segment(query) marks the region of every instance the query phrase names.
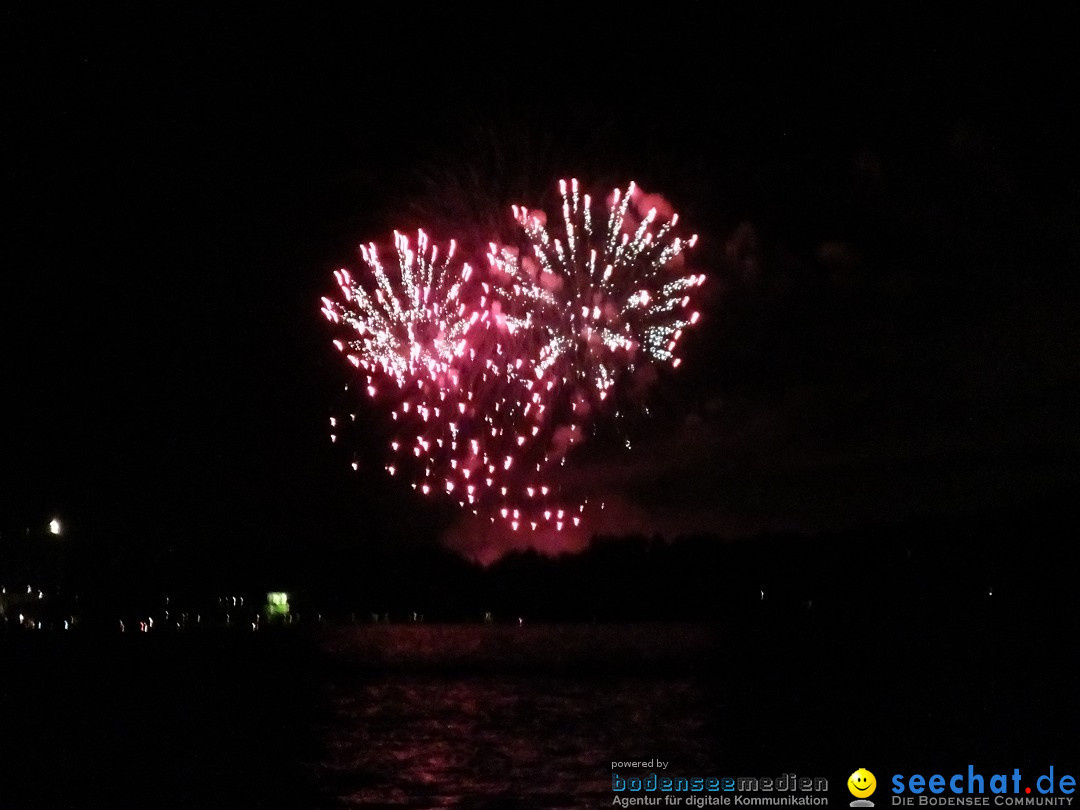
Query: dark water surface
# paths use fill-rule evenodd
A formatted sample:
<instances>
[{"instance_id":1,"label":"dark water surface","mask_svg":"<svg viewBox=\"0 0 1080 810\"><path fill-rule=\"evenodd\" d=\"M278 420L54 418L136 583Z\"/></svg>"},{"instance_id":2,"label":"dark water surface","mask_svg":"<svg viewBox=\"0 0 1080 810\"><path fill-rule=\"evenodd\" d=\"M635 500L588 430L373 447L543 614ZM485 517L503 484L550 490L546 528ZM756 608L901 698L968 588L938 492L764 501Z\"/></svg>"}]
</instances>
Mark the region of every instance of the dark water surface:
<instances>
[{"instance_id":1,"label":"dark water surface","mask_svg":"<svg viewBox=\"0 0 1080 810\"><path fill-rule=\"evenodd\" d=\"M568 626L354 626L294 632L175 636L25 634L0 638L0 808L189 807L583 808L611 806L612 761L660 758L670 762L673 776L772 775L789 772L830 778L830 804L847 803L842 781L857 766L889 772L940 772L973 764L984 769L1077 772L1077 697L1075 626L1067 622L1020 622L990 615L865 624L790 618L732 629L683 625Z\"/></svg>"},{"instance_id":2,"label":"dark water surface","mask_svg":"<svg viewBox=\"0 0 1080 810\"><path fill-rule=\"evenodd\" d=\"M705 628L657 626L615 627L453 627L373 628L338 632L323 642L343 665L331 679L332 719L323 734L329 746L319 780L349 807L493 807L572 808L611 804L611 760L663 756L700 771L710 763L710 693L707 680L693 672L712 645L712 633Z\"/></svg>"}]
</instances>

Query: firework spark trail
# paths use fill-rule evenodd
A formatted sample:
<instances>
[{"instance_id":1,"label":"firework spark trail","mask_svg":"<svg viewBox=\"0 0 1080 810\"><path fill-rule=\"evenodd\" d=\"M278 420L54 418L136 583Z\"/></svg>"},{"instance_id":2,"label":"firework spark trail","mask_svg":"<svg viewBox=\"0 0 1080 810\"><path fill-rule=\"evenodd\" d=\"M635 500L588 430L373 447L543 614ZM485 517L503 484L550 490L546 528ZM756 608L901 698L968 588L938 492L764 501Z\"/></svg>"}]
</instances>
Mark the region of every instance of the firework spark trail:
<instances>
[{"instance_id":1,"label":"firework spark trail","mask_svg":"<svg viewBox=\"0 0 1080 810\"><path fill-rule=\"evenodd\" d=\"M537 435L546 407L537 393L530 393L536 382L522 375L523 359L510 357L499 338L489 306L490 285L469 285L473 273L467 264L453 265L454 243L440 264L437 251L421 230L415 251L405 236L394 233L398 268L388 272L374 243L360 248L366 269L357 280L345 268L335 273L343 302L323 298L323 314L347 334L333 343L360 372L367 395L388 412L394 427L385 469L391 476L402 476L424 495L445 495L477 514L482 510L517 523L516 511L499 508L519 491L546 495L548 488L522 459L523 446ZM344 417L331 417L331 437L334 442L347 425Z\"/></svg>"},{"instance_id":2,"label":"firework spark trail","mask_svg":"<svg viewBox=\"0 0 1080 810\"><path fill-rule=\"evenodd\" d=\"M562 385L582 385L593 408L607 398L619 381L632 375L637 364L655 362L681 364L674 351L685 329L698 321L699 313L689 311L691 289L704 283L704 275L680 273L683 252L696 244L696 234L685 240L674 234L678 216L658 225L656 207L643 212L630 208L638 188L631 182L625 193L616 188L612 194L605 230L595 231L589 195L580 196L577 180L560 181L565 241L550 234L541 215L516 205L512 212L526 235L526 256L508 247L492 245L488 258L494 272L508 281L496 288L507 307L506 319L512 330L530 336L535 344L535 371L540 379L551 369Z\"/></svg>"},{"instance_id":3,"label":"firework spark trail","mask_svg":"<svg viewBox=\"0 0 1080 810\"><path fill-rule=\"evenodd\" d=\"M478 279L468 264L455 265L453 241L440 263L439 252L420 230L415 251L406 237L395 232L397 271L387 272L373 243L360 248L367 271L361 284L345 269L335 273L345 303L323 299L323 315L349 333L334 344L363 375L368 396L387 410L394 424L387 473L405 477L421 494L447 497L481 518L504 521L512 531L557 531L580 525L586 501L569 502L559 490L557 471L607 398L642 364L680 363L673 353L684 329L699 319L689 308L689 291L703 282L704 276L681 273L682 255L697 239L674 236L678 216L658 225L655 207L646 213L633 182L625 193L614 190L608 209L606 230L595 231L590 196L581 197L576 180L561 184L564 239L550 236L540 215L515 205L513 213L525 237L524 257L509 247L489 246L490 278ZM340 427L332 418L333 439Z\"/></svg>"},{"instance_id":4,"label":"firework spark trail","mask_svg":"<svg viewBox=\"0 0 1080 810\"><path fill-rule=\"evenodd\" d=\"M369 371L380 371L388 375L402 388L419 374L426 373L433 378L449 372L455 358L463 354L467 345L466 336L475 321L461 293L463 285L471 278L472 269L465 263L457 271L451 270L455 246L452 241L442 263L438 262L438 247L431 246L425 233L419 230L415 251L406 236L395 232L394 239L398 262L397 281L384 269L375 244L361 246L360 251L375 287L369 291L344 269L334 272L346 305L323 298L323 313L331 322L348 325L356 336L349 339L350 362ZM344 348L340 340L335 342L340 351Z\"/></svg>"},{"instance_id":5,"label":"firework spark trail","mask_svg":"<svg viewBox=\"0 0 1080 810\"><path fill-rule=\"evenodd\" d=\"M493 287L502 304L500 316L515 341L515 353L526 357L536 384L530 389L542 393L548 416L528 450L538 473L553 483L559 480L555 466L564 464L570 449L584 438L584 428L606 413L619 413L615 400L642 365L681 364L674 351L686 328L699 321L698 312L690 310L690 292L704 282L704 275L683 272L683 253L696 244L696 235L685 239L676 235L678 215L659 223L656 207L645 208L647 199L632 182L624 193L615 188L609 200L605 229L595 229L591 196L581 194L577 180L560 181L563 237L556 237L546 228L544 216L517 205L511 209L525 236L523 250L491 244L488 258L493 276L502 281ZM529 504L534 494L518 488L516 498Z\"/></svg>"},{"instance_id":6,"label":"firework spark trail","mask_svg":"<svg viewBox=\"0 0 1080 810\"><path fill-rule=\"evenodd\" d=\"M485 315L470 307L466 290L473 272L468 264L455 265L453 241L440 263L438 247L431 245L424 231L418 231L416 250L404 235L394 232L397 272L387 272L373 243L359 248L366 268L363 279L354 279L346 268L334 272L344 303L323 299L323 313L329 321L346 327L346 340L335 339L334 344L363 375L367 395L390 408L390 416L399 423L398 436L390 444L395 453L409 436L409 448L417 460L409 469L423 469L429 479L431 470L443 466L454 449L457 426L446 419L467 380L473 355L470 333ZM393 460L385 466L391 476L397 473L400 465ZM413 485L430 491L429 481ZM335 417L330 427L337 428Z\"/></svg>"}]
</instances>

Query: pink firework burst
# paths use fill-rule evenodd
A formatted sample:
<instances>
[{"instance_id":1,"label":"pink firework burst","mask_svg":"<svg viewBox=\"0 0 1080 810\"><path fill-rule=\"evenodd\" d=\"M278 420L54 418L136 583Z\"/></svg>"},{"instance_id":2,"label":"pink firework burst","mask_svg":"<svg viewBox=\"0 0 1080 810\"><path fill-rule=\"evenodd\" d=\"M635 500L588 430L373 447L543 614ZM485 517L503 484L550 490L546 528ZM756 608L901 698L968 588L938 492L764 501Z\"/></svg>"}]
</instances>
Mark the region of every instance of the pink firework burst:
<instances>
[{"instance_id":1,"label":"pink firework burst","mask_svg":"<svg viewBox=\"0 0 1080 810\"><path fill-rule=\"evenodd\" d=\"M492 245L488 258L494 275L503 282L495 288L505 304L508 327L530 345L536 376L553 374L562 386L574 388L591 408L600 406L624 380L645 364L681 364L674 351L685 330L699 320L699 313L691 308L691 294L705 279L704 275L684 272L684 252L696 244L696 234L684 239L677 234L678 214L662 218L655 203L631 182L625 192L615 189L599 222L594 217L590 195L580 195L578 181L559 181L563 204L561 228L552 235L543 214L514 205L513 214L525 233L524 250Z\"/></svg>"},{"instance_id":2,"label":"pink firework burst","mask_svg":"<svg viewBox=\"0 0 1080 810\"><path fill-rule=\"evenodd\" d=\"M557 237L548 232L543 215L515 205L512 212L523 233L522 247L490 245L488 277L480 279L468 264L455 262L453 241L444 255L419 231L415 250L405 236L395 233L396 267L388 272L374 244L360 248L366 269L357 280L345 269L336 273L343 301L324 300L323 314L346 333L334 343L361 374L369 397L386 409L394 427L385 470L408 481L421 494L450 498L479 518L506 525L512 532L559 532L582 525L586 502L560 492L558 472L593 420L600 418L642 366L679 365L675 350L684 331L699 320L689 301L705 276L684 271L684 254L697 240L677 235L678 216L660 216L658 206L631 183L624 193L616 188L598 222L589 199L574 180L562 183L562 226Z\"/></svg>"}]
</instances>

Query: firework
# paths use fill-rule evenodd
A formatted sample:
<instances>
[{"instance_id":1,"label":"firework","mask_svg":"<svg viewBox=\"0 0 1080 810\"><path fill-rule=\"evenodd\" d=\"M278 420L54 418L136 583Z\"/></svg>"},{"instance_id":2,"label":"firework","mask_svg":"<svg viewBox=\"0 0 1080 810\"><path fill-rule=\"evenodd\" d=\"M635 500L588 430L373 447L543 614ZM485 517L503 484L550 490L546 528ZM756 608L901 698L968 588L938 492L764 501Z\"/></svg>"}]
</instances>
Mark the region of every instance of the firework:
<instances>
[{"instance_id":1,"label":"firework","mask_svg":"<svg viewBox=\"0 0 1080 810\"><path fill-rule=\"evenodd\" d=\"M507 326L532 346L534 372L540 381L552 375L560 386L572 386L592 407L604 401L621 380L629 378L642 363L669 363L676 368L681 362L674 352L685 329L698 321L699 313L690 309L692 289L704 283L704 275L682 273L683 253L696 244L696 234L684 239L676 235L677 213L661 222L655 206L642 211L645 198L631 181L626 191L613 190L604 223L594 220L590 195L581 196L577 180L561 181L563 237L550 234L543 215L515 205L512 212L527 238L524 251L492 244L488 259L496 275L505 281L495 288L506 305Z\"/></svg>"},{"instance_id":2,"label":"firework","mask_svg":"<svg viewBox=\"0 0 1080 810\"><path fill-rule=\"evenodd\" d=\"M451 242L440 262L438 247L431 244L423 230L418 232L415 250L406 236L394 232L396 268L388 272L374 243L359 248L366 269L356 279L346 268L334 272L343 299L339 303L323 297L323 315L344 329L334 344L360 372L366 394L388 410L391 419L399 424L390 446L397 451L409 435L417 461L408 471L414 476L440 466L451 452L457 427L445 418L454 403L446 400L457 396L475 353L469 350L470 332L482 316L468 305L466 289L473 272L467 263L454 263L455 242ZM331 419L331 440L337 440L337 417ZM391 475L398 473L399 465L392 460L385 467ZM417 486L431 488L425 481Z\"/></svg>"},{"instance_id":3,"label":"firework","mask_svg":"<svg viewBox=\"0 0 1080 810\"><path fill-rule=\"evenodd\" d=\"M561 182L563 234L552 236L542 214L517 205L511 210L525 237L522 247L490 245L491 290L500 306L492 308L494 322L505 329L509 354L516 355L520 397L511 407L524 419L529 407L540 408L519 454L524 475L508 480L498 514L512 519L512 527L553 525L561 530L564 514L579 515L585 502L561 509L558 468L565 465L570 451L584 440L590 427L607 413L620 412L610 406L642 367L681 363L675 352L684 331L700 319L691 306L691 293L704 282L704 275L684 272L684 252L695 245L697 236L677 236L678 215L661 218L655 205L631 183L625 192L613 190L604 216L597 225L589 195L581 195L577 181Z\"/></svg>"},{"instance_id":4,"label":"firework","mask_svg":"<svg viewBox=\"0 0 1080 810\"><path fill-rule=\"evenodd\" d=\"M344 302L323 299L325 316L347 333L334 344L360 372L368 395L388 412L393 428L385 470L404 478L421 494L450 498L480 518L504 522L511 531L561 531L581 524L586 502L569 500L558 487L558 470L601 412L599 406L643 365L679 364L674 352L683 331L699 318L689 307L690 293L705 277L681 272L683 252L697 241L676 236L677 215L659 223L656 207L644 210L644 198L633 185L612 194L604 226L595 227L589 196L580 197L577 181L562 184L564 237L551 237L540 214L515 205L513 215L523 232L524 250L490 245L488 278L478 278L467 263L455 263L453 241L442 259L421 230L414 250L407 238L395 232L396 268L388 273L373 243L360 249L367 270L358 281L345 269L335 273ZM333 437L340 426L332 419Z\"/></svg>"},{"instance_id":5,"label":"firework","mask_svg":"<svg viewBox=\"0 0 1080 810\"><path fill-rule=\"evenodd\" d=\"M358 368L386 375L402 388L421 375L435 379L448 374L455 359L463 355L467 346L466 334L479 316L469 309L461 293L473 272L467 263L453 270L455 243L451 241L445 257L440 264L438 247L431 245L425 233L419 230L415 251L405 235L395 232L394 239L398 266L396 273L388 273L382 264L375 243L360 247L360 252L369 272L371 290L354 278L347 269L334 271L345 304L323 298L323 313L332 322L345 324L350 330L348 359ZM339 339L335 344L343 352L346 344Z\"/></svg>"}]
</instances>

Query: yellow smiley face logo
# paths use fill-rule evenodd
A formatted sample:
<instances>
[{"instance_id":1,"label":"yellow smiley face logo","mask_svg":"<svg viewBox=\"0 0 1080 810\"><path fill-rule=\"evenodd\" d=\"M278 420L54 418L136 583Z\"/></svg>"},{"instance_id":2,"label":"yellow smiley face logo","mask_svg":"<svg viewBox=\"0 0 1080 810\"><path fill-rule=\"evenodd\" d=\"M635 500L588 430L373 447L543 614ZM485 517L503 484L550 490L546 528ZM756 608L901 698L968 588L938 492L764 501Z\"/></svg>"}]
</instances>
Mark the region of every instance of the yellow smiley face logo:
<instances>
[{"instance_id":1,"label":"yellow smiley face logo","mask_svg":"<svg viewBox=\"0 0 1080 810\"><path fill-rule=\"evenodd\" d=\"M857 798L865 798L873 794L876 788L876 778L872 773L864 768L860 768L852 773L847 782L850 793Z\"/></svg>"}]
</instances>

